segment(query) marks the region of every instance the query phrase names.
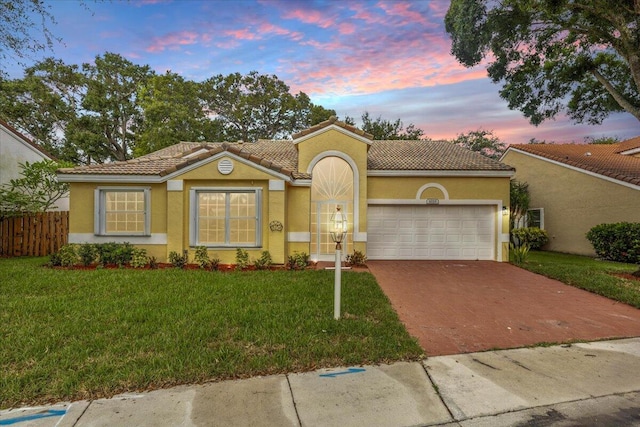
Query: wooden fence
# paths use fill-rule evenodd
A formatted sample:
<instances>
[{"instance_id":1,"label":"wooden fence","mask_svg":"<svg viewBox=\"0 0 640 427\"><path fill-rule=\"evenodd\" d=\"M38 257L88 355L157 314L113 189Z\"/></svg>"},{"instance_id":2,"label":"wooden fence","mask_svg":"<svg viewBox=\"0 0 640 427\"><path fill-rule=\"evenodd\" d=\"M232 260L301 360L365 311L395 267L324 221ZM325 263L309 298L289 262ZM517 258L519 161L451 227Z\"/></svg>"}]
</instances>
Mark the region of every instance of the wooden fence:
<instances>
[{"instance_id":1,"label":"wooden fence","mask_svg":"<svg viewBox=\"0 0 640 427\"><path fill-rule=\"evenodd\" d=\"M10 257L27 256L45 256L58 251L60 247L68 242L68 227L69 211L54 211L0 219L0 256Z\"/></svg>"}]
</instances>

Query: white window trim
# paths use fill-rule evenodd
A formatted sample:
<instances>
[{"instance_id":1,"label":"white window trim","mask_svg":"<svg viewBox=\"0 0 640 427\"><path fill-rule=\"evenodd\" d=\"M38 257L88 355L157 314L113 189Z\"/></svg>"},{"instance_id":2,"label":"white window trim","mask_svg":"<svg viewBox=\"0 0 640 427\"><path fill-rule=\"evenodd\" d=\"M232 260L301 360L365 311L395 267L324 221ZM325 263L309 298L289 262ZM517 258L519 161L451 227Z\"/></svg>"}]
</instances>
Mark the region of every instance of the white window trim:
<instances>
[{"instance_id":1,"label":"white window trim","mask_svg":"<svg viewBox=\"0 0 640 427\"><path fill-rule=\"evenodd\" d=\"M189 241L191 247L201 246L205 246L209 248L262 248L262 187L192 187L190 190L190 204L189 227ZM255 193L256 201L256 241L254 245L217 244L215 245L203 244L198 241L198 230L199 226L198 213L198 193Z\"/></svg>"},{"instance_id":2,"label":"white window trim","mask_svg":"<svg viewBox=\"0 0 640 427\"><path fill-rule=\"evenodd\" d=\"M544 227L544 208L529 208L527 211L527 216L525 224L527 224L528 226L529 222L528 215L529 211L539 211L540 213L540 229L542 230L546 229Z\"/></svg>"},{"instance_id":3,"label":"white window trim","mask_svg":"<svg viewBox=\"0 0 640 427\"><path fill-rule=\"evenodd\" d=\"M151 209L150 204L150 187L117 187L97 187L94 191L94 235L99 236L150 236ZM114 191L127 192L135 192L140 191L144 193L144 232L107 232L106 230L105 193Z\"/></svg>"}]
</instances>

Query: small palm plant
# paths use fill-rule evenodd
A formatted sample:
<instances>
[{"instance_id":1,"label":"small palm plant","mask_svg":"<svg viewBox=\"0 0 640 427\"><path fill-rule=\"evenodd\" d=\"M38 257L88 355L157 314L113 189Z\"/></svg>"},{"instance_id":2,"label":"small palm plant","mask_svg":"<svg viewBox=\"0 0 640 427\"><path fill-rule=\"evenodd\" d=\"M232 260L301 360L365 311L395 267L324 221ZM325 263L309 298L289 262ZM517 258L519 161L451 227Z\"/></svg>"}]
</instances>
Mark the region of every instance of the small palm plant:
<instances>
[{"instance_id":1,"label":"small palm plant","mask_svg":"<svg viewBox=\"0 0 640 427\"><path fill-rule=\"evenodd\" d=\"M530 248L528 244L524 244L517 246L512 243L510 245L510 251L512 255L514 264L519 266L523 264L527 261L529 254Z\"/></svg>"}]
</instances>

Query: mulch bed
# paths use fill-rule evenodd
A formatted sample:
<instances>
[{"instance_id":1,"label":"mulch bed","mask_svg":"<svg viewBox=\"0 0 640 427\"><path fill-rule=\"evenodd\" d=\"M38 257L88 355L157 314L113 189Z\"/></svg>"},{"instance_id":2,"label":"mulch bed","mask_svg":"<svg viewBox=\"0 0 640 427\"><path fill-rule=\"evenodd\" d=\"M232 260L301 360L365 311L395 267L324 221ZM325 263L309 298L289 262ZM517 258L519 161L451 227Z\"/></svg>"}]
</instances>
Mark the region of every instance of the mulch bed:
<instances>
[{"instance_id":1,"label":"mulch bed","mask_svg":"<svg viewBox=\"0 0 640 427\"><path fill-rule=\"evenodd\" d=\"M629 273L612 273L612 275L618 277L623 278L628 280L640 282L640 276L635 276Z\"/></svg>"}]
</instances>

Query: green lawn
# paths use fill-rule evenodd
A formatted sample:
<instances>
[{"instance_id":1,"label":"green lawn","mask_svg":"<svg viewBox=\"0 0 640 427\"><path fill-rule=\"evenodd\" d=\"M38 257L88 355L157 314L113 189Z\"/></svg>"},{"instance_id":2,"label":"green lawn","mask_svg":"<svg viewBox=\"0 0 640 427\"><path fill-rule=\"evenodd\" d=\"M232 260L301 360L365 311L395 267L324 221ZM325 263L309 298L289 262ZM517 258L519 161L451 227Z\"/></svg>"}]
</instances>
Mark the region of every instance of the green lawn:
<instances>
[{"instance_id":1,"label":"green lawn","mask_svg":"<svg viewBox=\"0 0 640 427\"><path fill-rule=\"evenodd\" d=\"M604 261L582 256L540 251L531 251L528 260L521 267L533 272L558 280L570 285L587 290L630 305L640 308L640 282L617 277L611 273L631 273L638 269L637 265Z\"/></svg>"},{"instance_id":2,"label":"green lawn","mask_svg":"<svg viewBox=\"0 0 640 427\"><path fill-rule=\"evenodd\" d=\"M343 320L333 320L333 271L265 271L222 273L192 270L54 270L41 267L46 258L0 259L0 408L62 400L90 399L132 390L142 390L194 382L315 369L321 367L364 364L421 358L423 350L406 331L373 277L369 273L343 272Z\"/></svg>"}]
</instances>

